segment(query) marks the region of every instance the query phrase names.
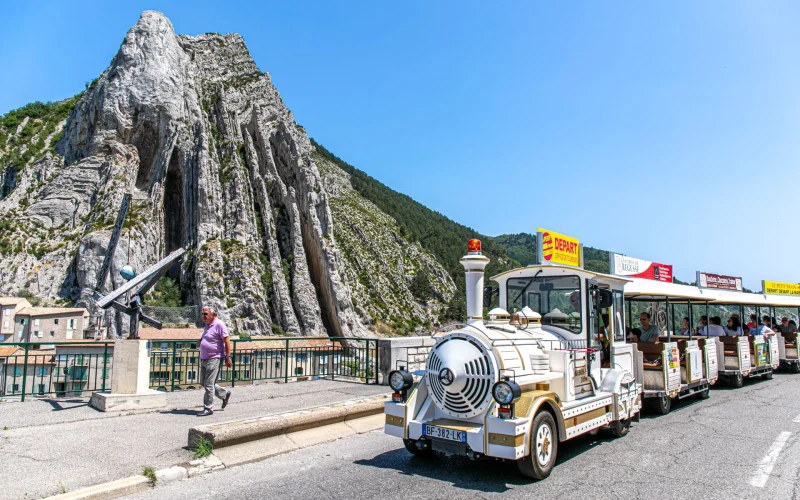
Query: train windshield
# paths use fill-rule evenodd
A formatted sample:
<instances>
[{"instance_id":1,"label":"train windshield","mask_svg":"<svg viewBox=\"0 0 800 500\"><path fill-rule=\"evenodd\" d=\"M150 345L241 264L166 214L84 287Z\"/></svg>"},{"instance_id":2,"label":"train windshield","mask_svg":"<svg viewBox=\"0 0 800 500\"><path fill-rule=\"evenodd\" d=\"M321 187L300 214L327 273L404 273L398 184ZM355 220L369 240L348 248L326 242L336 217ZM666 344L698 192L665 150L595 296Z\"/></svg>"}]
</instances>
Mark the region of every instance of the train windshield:
<instances>
[{"instance_id":1,"label":"train windshield","mask_svg":"<svg viewBox=\"0 0 800 500\"><path fill-rule=\"evenodd\" d=\"M509 279L507 283L507 305L509 311L520 310L526 306L542 315L542 324L556 326L578 334L582 331L581 312L581 296L580 279L576 276L561 276L555 277L517 278Z\"/></svg>"}]
</instances>

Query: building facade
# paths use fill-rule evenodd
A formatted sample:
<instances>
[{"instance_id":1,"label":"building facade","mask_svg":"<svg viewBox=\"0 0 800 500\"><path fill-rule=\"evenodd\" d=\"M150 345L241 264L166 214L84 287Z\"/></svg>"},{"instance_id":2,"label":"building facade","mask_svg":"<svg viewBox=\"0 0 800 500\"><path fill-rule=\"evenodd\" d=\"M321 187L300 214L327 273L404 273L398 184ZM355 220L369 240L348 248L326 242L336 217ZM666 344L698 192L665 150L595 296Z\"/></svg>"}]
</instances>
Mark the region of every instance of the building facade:
<instances>
[{"instance_id":1,"label":"building facade","mask_svg":"<svg viewBox=\"0 0 800 500\"><path fill-rule=\"evenodd\" d=\"M24 298L16 297L0 297L0 342L12 342L17 341L15 333L21 330L16 322L16 316L19 311L32 305Z\"/></svg>"},{"instance_id":2,"label":"building facade","mask_svg":"<svg viewBox=\"0 0 800 500\"><path fill-rule=\"evenodd\" d=\"M83 339L85 329L89 323L87 310L83 308L26 307L16 312L16 342L56 342L67 340Z\"/></svg>"}]
</instances>

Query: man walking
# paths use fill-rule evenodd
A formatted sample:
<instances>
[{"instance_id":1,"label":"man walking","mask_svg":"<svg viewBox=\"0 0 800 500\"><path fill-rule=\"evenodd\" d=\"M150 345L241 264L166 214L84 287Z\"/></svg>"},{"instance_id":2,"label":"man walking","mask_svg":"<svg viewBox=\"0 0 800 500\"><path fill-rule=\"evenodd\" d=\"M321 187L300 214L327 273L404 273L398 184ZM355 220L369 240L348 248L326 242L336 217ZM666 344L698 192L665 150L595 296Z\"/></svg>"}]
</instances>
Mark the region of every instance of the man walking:
<instances>
[{"instance_id":1,"label":"man walking","mask_svg":"<svg viewBox=\"0 0 800 500\"><path fill-rule=\"evenodd\" d=\"M221 362L224 358L225 366L232 368L231 353L231 344L226 327L223 322L217 319L217 313L208 307L202 309L202 318L205 325L200 344L201 371L200 376L204 389L204 410L197 416L208 416L213 414L214 395L222 400L222 409L226 407L232 394L224 388L216 384L219 375Z\"/></svg>"}]
</instances>

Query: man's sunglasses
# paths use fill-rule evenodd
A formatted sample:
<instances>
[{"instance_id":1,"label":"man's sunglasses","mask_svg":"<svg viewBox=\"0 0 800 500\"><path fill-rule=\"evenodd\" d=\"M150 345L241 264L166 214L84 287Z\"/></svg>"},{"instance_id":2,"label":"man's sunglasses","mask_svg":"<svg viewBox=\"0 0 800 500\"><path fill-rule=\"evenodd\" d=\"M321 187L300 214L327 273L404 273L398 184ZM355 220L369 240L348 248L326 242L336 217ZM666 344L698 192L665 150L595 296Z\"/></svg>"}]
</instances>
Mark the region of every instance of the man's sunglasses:
<instances>
[{"instance_id":1,"label":"man's sunglasses","mask_svg":"<svg viewBox=\"0 0 800 500\"><path fill-rule=\"evenodd\" d=\"M202 313L202 316L209 316L212 314L208 313Z\"/></svg>"}]
</instances>

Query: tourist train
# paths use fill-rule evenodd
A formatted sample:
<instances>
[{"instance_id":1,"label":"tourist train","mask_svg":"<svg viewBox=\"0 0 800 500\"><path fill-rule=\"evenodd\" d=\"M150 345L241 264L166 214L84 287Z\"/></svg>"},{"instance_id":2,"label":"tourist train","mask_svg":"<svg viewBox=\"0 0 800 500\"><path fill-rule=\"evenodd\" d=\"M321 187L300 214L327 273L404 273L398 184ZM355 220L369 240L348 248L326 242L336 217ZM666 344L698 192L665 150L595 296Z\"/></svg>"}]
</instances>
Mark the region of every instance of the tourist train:
<instances>
[{"instance_id":1,"label":"tourist train","mask_svg":"<svg viewBox=\"0 0 800 500\"><path fill-rule=\"evenodd\" d=\"M750 336L735 328L718 337L708 319L718 320L712 313L723 311L732 319L775 317L776 308L796 317L800 310L800 297L748 293L672 283L671 267L642 261L650 269L644 273L612 253L612 275L583 270L583 251L577 240L541 229L538 234L539 264L511 270L492 277L498 288L484 288L484 271L490 260L482 254L480 240L469 240L467 254L460 261L465 270L467 322L448 326L433 334L435 341L422 370L414 370L402 359L388 377L393 399L385 404L385 433L403 439L406 449L415 456L433 456L436 452L513 461L523 475L536 480L548 477L557 460L559 443L589 433L606 432L617 437L625 436L645 406L661 414L670 412L673 400L690 397L709 398L711 387L723 380L734 387L741 387L745 377L772 378L772 371L782 366L800 373L796 335L756 326ZM497 291L497 306L484 315ZM641 330L629 328L641 318ZM699 321L705 327L695 330L691 325ZM614 274L614 257L621 261ZM637 332L648 340L632 338Z\"/></svg>"}]
</instances>

